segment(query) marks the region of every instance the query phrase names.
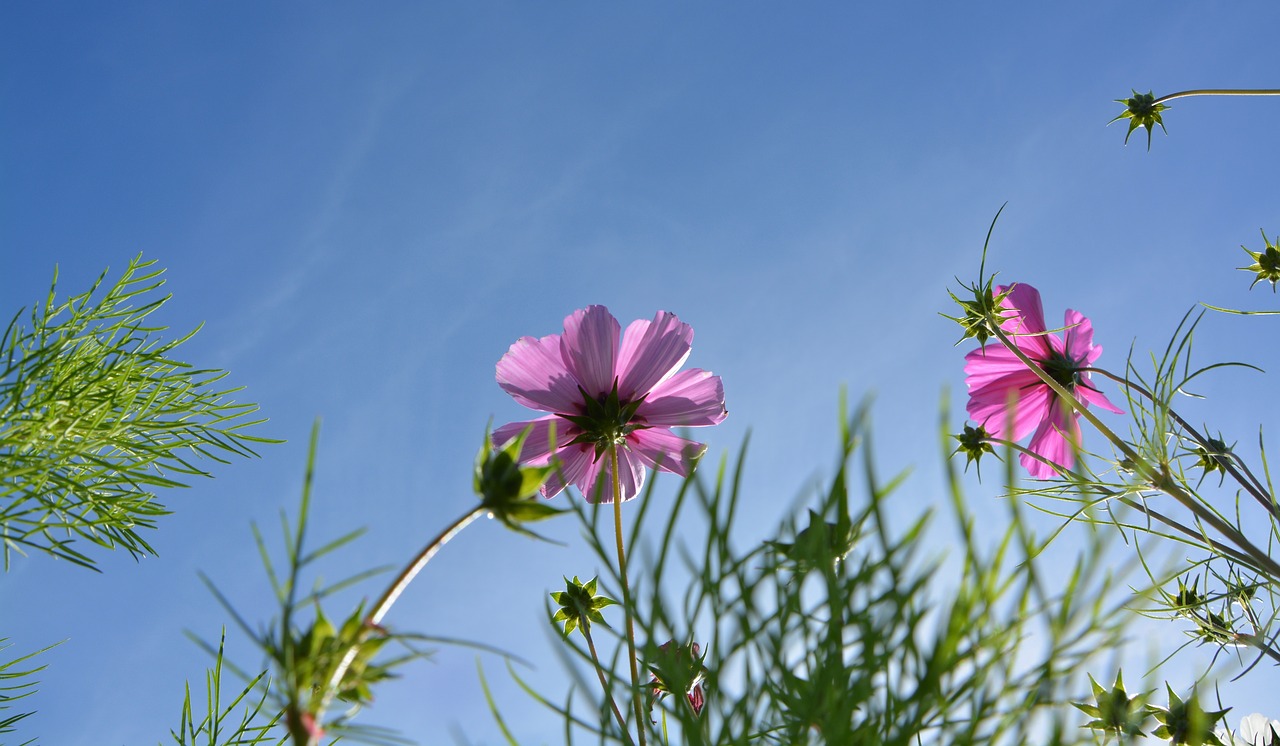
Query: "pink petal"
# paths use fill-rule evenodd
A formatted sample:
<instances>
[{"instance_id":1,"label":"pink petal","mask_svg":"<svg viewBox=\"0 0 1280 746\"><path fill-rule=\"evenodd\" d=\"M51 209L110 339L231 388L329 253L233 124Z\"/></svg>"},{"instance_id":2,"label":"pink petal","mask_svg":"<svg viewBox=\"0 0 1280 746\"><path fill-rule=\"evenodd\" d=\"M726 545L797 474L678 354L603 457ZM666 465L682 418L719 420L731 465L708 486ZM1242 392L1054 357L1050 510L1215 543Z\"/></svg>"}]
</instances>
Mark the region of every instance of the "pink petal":
<instances>
[{"instance_id":1,"label":"pink petal","mask_svg":"<svg viewBox=\"0 0 1280 746\"><path fill-rule=\"evenodd\" d=\"M588 466L581 477L573 481L590 503L612 503L613 481L609 454L605 453ZM617 448L620 479L620 489L623 501L630 500L638 494L644 482L645 471L640 459L626 448Z\"/></svg>"},{"instance_id":2,"label":"pink petal","mask_svg":"<svg viewBox=\"0 0 1280 746\"><path fill-rule=\"evenodd\" d=\"M518 421L501 426L493 432L492 439L495 446L499 448L504 447L528 427L533 427L523 444L519 459L520 463L538 466L548 463L552 454L557 450L558 446L552 444L550 440L553 429L556 443L561 444L567 443L581 433L581 429L572 423L556 415L550 415L529 421Z\"/></svg>"},{"instance_id":3,"label":"pink petal","mask_svg":"<svg viewBox=\"0 0 1280 746\"><path fill-rule=\"evenodd\" d=\"M594 448L588 445L576 444L561 449L556 455L560 467L553 472L541 489L542 494L548 498L553 497L561 492L567 484L576 484L582 479L585 472L591 467L594 456Z\"/></svg>"},{"instance_id":4,"label":"pink petal","mask_svg":"<svg viewBox=\"0 0 1280 746\"><path fill-rule=\"evenodd\" d=\"M1102 346L1093 344L1093 328L1089 319L1076 311L1069 309L1064 313L1065 341L1065 354L1078 365L1088 366L1102 353Z\"/></svg>"},{"instance_id":5,"label":"pink petal","mask_svg":"<svg viewBox=\"0 0 1280 746\"><path fill-rule=\"evenodd\" d=\"M664 428L651 428L632 432L627 438L628 447L645 466L677 474L682 477L688 476L696 459L706 451L705 445L679 437Z\"/></svg>"},{"instance_id":6,"label":"pink petal","mask_svg":"<svg viewBox=\"0 0 1280 746\"><path fill-rule=\"evenodd\" d=\"M1007 317L1001 325L1006 331L1019 334L1039 334L1046 331L1041 298L1037 289L1027 283L1015 283L1012 290L1003 302L1003 307L1015 310L1016 314ZM1009 286L997 286L994 291L997 295L1004 292Z\"/></svg>"},{"instance_id":7,"label":"pink petal","mask_svg":"<svg viewBox=\"0 0 1280 746\"><path fill-rule=\"evenodd\" d=\"M655 386L636 411L636 418L646 424L663 427L682 426L710 426L722 422L728 414L725 408L723 385L720 377L702 369L692 368L678 373Z\"/></svg>"},{"instance_id":8,"label":"pink petal","mask_svg":"<svg viewBox=\"0 0 1280 746\"><path fill-rule=\"evenodd\" d=\"M653 321L638 320L630 324L623 336L617 367L620 379L619 394L622 401L635 401L648 393L659 383L667 379L679 369L690 353L693 331L691 326L682 322L673 314L659 310Z\"/></svg>"},{"instance_id":9,"label":"pink petal","mask_svg":"<svg viewBox=\"0 0 1280 746\"><path fill-rule=\"evenodd\" d=\"M1034 429L1048 416L1051 391L1031 373L1027 371L1024 385L991 386L972 392L967 408L970 417L994 436L1002 439L1016 441L1021 439ZM1013 431L1008 430L1011 418ZM1013 414L1009 414L1011 406Z\"/></svg>"},{"instance_id":10,"label":"pink petal","mask_svg":"<svg viewBox=\"0 0 1280 746\"><path fill-rule=\"evenodd\" d=\"M560 339L562 357L566 366L589 395L595 397L608 393L612 388L615 376L615 362L618 350L620 325L605 306L593 305L576 311L565 319L564 333Z\"/></svg>"},{"instance_id":11,"label":"pink petal","mask_svg":"<svg viewBox=\"0 0 1280 746\"><path fill-rule=\"evenodd\" d=\"M549 335L540 339L525 337L519 338L496 364L496 378L499 385L519 403L535 410L566 413L577 412L582 400L577 381L566 366L560 351L561 341L559 335Z\"/></svg>"},{"instance_id":12,"label":"pink petal","mask_svg":"<svg viewBox=\"0 0 1280 746\"><path fill-rule=\"evenodd\" d=\"M1010 350L999 344L989 344L984 347L969 352L965 357L966 384L971 390L985 385L1009 375L1035 374Z\"/></svg>"},{"instance_id":13,"label":"pink petal","mask_svg":"<svg viewBox=\"0 0 1280 746\"><path fill-rule=\"evenodd\" d=\"M1049 416L1045 418L1037 429L1028 446L1028 450L1046 459L1067 469L1073 468L1075 461L1075 455L1081 436L1076 413L1066 411L1066 407L1055 398L1050 407ZM1057 470L1046 464L1023 453L1019 460L1032 476L1039 479L1050 479L1057 474Z\"/></svg>"},{"instance_id":14,"label":"pink petal","mask_svg":"<svg viewBox=\"0 0 1280 746\"><path fill-rule=\"evenodd\" d=\"M1078 398L1087 403L1112 412L1118 414L1124 414L1124 411L1109 401L1106 396L1099 391L1091 388L1087 378L1085 382L1076 386L1074 392Z\"/></svg>"}]
</instances>

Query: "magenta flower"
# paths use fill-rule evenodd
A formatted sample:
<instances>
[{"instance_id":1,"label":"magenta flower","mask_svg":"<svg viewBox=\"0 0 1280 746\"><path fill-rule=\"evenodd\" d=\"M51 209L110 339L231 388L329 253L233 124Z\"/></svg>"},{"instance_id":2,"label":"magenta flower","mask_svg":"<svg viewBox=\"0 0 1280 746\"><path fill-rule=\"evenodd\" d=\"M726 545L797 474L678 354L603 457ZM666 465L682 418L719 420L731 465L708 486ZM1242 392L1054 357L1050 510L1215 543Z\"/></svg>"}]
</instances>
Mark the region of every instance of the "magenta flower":
<instances>
[{"instance_id":1,"label":"magenta flower","mask_svg":"<svg viewBox=\"0 0 1280 746\"><path fill-rule=\"evenodd\" d=\"M1034 430L1027 450L1065 468L1072 468L1080 441L1079 415L1005 346L992 344L966 354L965 373L970 396L967 408L968 414L994 437L1016 442ZM1093 344L1092 323L1079 312L1067 309L1064 319L1065 340L1057 335L1047 334L1039 292L1031 285L1016 283L1001 305L1005 310L1001 327L1020 350L1075 396L1084 406L1095 405L1118 414L1124 413L1091 384L1089 372L1080 371L1098 359L1103 347ZM1019 459L1033 477L1047 480L1058 472L1053 467L1025 453ZM1000 285L994 289L997 296L1008 288Z\"/></svg>"},{"instance_id":2,"label":"magenta flower","mask_svg":"<svg viewBox=\"0 0 1280 746\"><path fill-rule=\"evenodd\" d=\"M612 502L613 486L609 449L616 446L621 497L626 501L640 492L647 466L686 476L706 446L674 435L670 428L718 425L726 416L722 379L700 368L677 372L690 353L693 330L673 314L660 310L651 321L640 319L630 323L619 345L619 323L604 306L592 305L565 318L563 335L519 338L496 365L498 384L521 405L552 414L529 421L513 422L495 430L493 442L501 446L532 426L520 457L522 464L545 465L557 458L560 467L540 490L551 498L572 482L592 502Z\"/></svg>"}]
</instances>

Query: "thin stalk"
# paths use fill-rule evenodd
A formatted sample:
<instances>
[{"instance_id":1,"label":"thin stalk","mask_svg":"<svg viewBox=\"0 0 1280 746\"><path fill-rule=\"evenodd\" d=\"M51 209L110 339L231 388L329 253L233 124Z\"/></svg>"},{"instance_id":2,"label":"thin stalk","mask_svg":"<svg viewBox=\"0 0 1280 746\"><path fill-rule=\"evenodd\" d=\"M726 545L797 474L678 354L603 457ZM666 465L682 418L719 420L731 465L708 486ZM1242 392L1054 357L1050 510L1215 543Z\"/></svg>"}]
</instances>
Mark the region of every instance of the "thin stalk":
<instances>
[{"instance_id":1,"label":"thin stalk","mask_svg":"<svg viewBox=\"0 0 1280 746\"><path fill-rule=\"evenodd\" d=\"M367 615L359 639L346 650L327 685L318 715L326 710L339 689L342 680L358 652L359 645L364 642L371 631L376 628L399 597L418 574L443 546L485 512L483 505L477 505L446 528L422 549L419 553L401 572L389 586Z\"/></svg>"},{"instance_id":2,"label":"thin stalk","mask_svg":"<svg viewBox=\"0 0 1280 746\"><path fill-rule=\"evenodd\" d=\"M1194 89L1161 96L1152 102L1156 104L1179 98L1199 96L1280 96L1280 89Z\"/></svg>"},{"instance_id":3,"label":"thin stalk","mask_svg":"<svg viewBox=\"0 0 1280 746\"><path fill-rule=\"evenodd\" d=\"M637 720L637 735L640 746L645 746L646 740L644 721L644 711L640 691L631 596L626 566L621 518L621 492L616 445L610 445L609 450L612 479L615 532L620 579L622 587L627 631L627 638L633 701L633 706Z\"/></svg>"},{"instance_id":4,"label":"thin stalk","mask_svg":"<svg viewBox=\"0 0 1280 746\"><path fill-rule=\"evenodd\" d=\"M1233 478L1272 515L1273 519L1280 520L1280 508L1259 484L1246 465L1232 453L1230 459L1223 459L1222 465ZM1160 404L1152 394L1138 384L1099 368L1081 368L1082 371L1095 372L1135 391L1145 397L1154 404ZM1170 407L1165 406L1165 411L1180 426L1189 433L1195 442L1207 451L1212 451L1213 448L1206 438L1187 422ZM1232 463L1239 463L1246 473L1242 475Z\"/></svg>"},{"instance_id":5,"label":"thin stalk","mask_svg":"<svg viewBox=\"0 0 1280 746\"><path fill-rule=\"evenodd\" d=\"M583 623L580 623L580 627L586 640L601 686L622 732L626 738L628 744L632 744L633 742L624 718L613 696L604 674L604 670L599 658L593 639L589 631L589 626L584 618Z\"/></svg>"},{"instance_id":6,"label":"thin stalk","mask_svg":"<svg viewBox=\"0 0 1280 746\"><path fill-rule=\"evenodd\" d=\"M1095 484L1090 487L1100 495L1102 500L1116 500L1146 516L1175 530L1192 540L1201 542L1219 554L1246 566L1252 566L1251 559L1237 549L1207 536L1152 508L1142 501L1136 500L1124 493ZM1061 469L1078 485L1087 481L1083 475L1076 471L1065 469L1059 465L1051 462L1017 443L997 438L987 438L986 442L1012 449L1051 466L1056 469Z\"/></svg>"},{"instance_id":7,"label":"thin stalk","mask_svg":"<svg viewBox=\"0 0 1280 746\"><path fill-rule=\"evenodd\" d=\"M1165 469L1157 469L1112 431L1071 392L1055 380L1037 363L1029 358L1009 337L999 324L1000 319L989 319L991 330L1006 348L1077 413L1085 419L1135 465L1135 470L1156 489L1167 494L1201 520L1238 547L1251 558L1256 568L1268 575L1273 584L1280 584L1280 566L1233 527L1204 506L1176 484Z\"/></svg>"}]
</instances>

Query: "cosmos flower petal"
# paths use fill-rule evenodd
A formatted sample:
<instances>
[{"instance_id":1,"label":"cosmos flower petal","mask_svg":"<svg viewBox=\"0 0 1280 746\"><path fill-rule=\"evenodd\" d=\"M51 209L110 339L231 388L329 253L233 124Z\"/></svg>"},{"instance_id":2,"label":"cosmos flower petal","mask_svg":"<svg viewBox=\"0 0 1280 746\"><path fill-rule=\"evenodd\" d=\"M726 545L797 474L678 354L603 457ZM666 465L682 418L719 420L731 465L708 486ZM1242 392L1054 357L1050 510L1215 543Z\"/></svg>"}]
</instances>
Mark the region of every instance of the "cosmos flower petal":
<instances>
[{"instance_id":1,"label":"cosmos flower petal","mask_svg":"<svg viewBox=\"0 0 1280 746\"><path fill-rule=\"evenodd\" d=\"M556 415L549 415L529 421L517 421L499 427L493 432L492 439L495 446L501 449L528 427L533 426L523 445L519 458L520 463L532 465L545 465L558 448L549 441L553 430L556 443L566 444L582 432L572 423Z\"/></svg>"},{"instance_id":2,"label":"cosmos flower petal","mask_svg":"<svg viewBox=\"0 0 1280 746\"><path fill-rule=\"evenodd\" d=\"M536 410L554 412L570 412L581 400L577 381L566 366L560 350L561 342L559 334L540 338L522 337L515 342L496 365L497 383L520 404Z\"/></svg>"},{"instance_id":3,"label":"cosmos flower petal","mask_svg":"<svg viewBox=\"0 0 1280 746\"><path fill-rule=\"evenodd\" d=\"M561 350L565 365L590 396L595 397L606 394L612 389L615 377L615 366L618 350L620 325L605 306L593 305L574 312L564 320L564 333L560 338Z\"/></svg>"},{"instance_id":4,"label":"cosmos flower petal","mask_svg":"<svg viewBox=\"0 0 1280 746\"><path fill-rule=\"evenodd\" d=\"M1020 440L1035 429L1049 414L1050 396L1055 396L1028 370L1027 373L1032 379L1025 386L1005 387L992 387L972 394L967 409L971 419L984 427L995 437L1013 441ZM1012 411L1012 431L1007 430L1010 424L1010 411Z\"/></svg>"},{"instance_id":5,"label":"cosmos flower petal","mask_svg":"<svg viewBox=\"0 0 1280 746\"><path fill-rule=\"evenodd\" d=\"M622 399L633 401L648 394L655 386L675 373L689 356L693 335L693 327L682 322L673 314L660 310L652 321L638 320L630 324L623 337L617 366L619 378L619 394Z\"/></svg>"},{"instance_id":6,"label":"cosmos flower petal","mask_svg":"<svg viewBox=\"0 0 1280 746\"><path fill-rule=\"evenodd\" d=\"M1102 353L1102 346L1093 344L1093 328L1090 320L1077 311L1069 309L1064 313L1065 341L1065 353L1070 359L1079 361L1082 365L1086 366L1093 362Z\"/></svg>"},{"instance_id":7,"label":"cosmos flower petal","mask_svg":"<svg viewBox=\"0 0 1280 746\"><path fill-rule=\"evenodd\" d=\"M1109 401L1107 397L1099 391L1091 388L1089 383L1085 382L1075 388L1075 395L1087 404L1090 404L1117 414L1124 414L1124 411Z\"/></svg>"},{"instance_id":8,"label":"cosmos flower petal","mask_svg":"<svg viewBox=\"0 0 1280 746\"><path fill-rule=\"evenodd\" d=\"M603 455L588 466L582 477L574 482L590 503L612 503L613 480L609 455ZM620 491L624 501L634 498L642 488L645 478L644 465L636 454L621 446L617 451L620 479Z\"/></svg>"},{"instance_id":9,"label":"cosmos flower petal","mask_svg":"<svg viewBox=\"0 0 1280 746\"><path fill-rule=\"evenodd\" d=\"M569 484L579 484L587 470L591 468L594 457L594 448L580 443L560 449L556 455L561 467L551 473L547 481L541 489L543 495L548 498L553 497L558 494Z\"/></svg>"},{"instance_id":10,"label":"cosmos flower petal","mask_svg":"<svg viewBox=\"0 0 1280 746\"><path fill-rule=\"evenodd\" d=\"M652 428L635 431L627 436L628 447L645 466L674 473L682 477L688 477L696 460L706 449L705 445L676 436L667 428Z\"/></svg>"},{"instance_id":11,"label":"cosmos flower petal","mask_svg":"<svg viewBox=\"0 0 1280 746\"><path fill-rule=\"evenodd\" d=\"M722 422L728 414L725 408L723 385L720 377L701 369L694 368L682 371L655 386L636 411L637 418L647 424L661 427L684 426L710 426Z\"/></svg>"},{"instance_id":12,"label":"cosmos flower petal","mask_svg":"<svg viewBox=\"0 0 1280 746\"><path fill-rule=\"evenodd\" d=\"M1027 374L1035 376L1013 352L999 344L991 344L966 354L965 363L966 383L971 391L1002 379L1006 376Z\"/></svg>"},{"instance_id":13,"label":"cosmos flower petal","mask_svg":"<svg viewBox=\"0 0 1280 746\"><path fill-rule=\"evenodd\" d=\"M1055 399L1050 408L1049 415L1040 423L1027 448L1046 459L1067 469L1073 468L1075 462L1075 452L1080 442L1081 435L1078 423L1078 416L1073 412L1067 412L1065 407ZM1056 475L1057 471L1048 465L1023 453L1019 460L1032 476L1039 479L1048 479Z\"/></svg>"},{"instance_id":14,"label":"cosmos flower petal","mask_svg":"<svg viewBox=\"0 0 1280 746\"><path fill-rule=\"evenodd\" d=\"M1012 333L1024 335L1035 335L1044 333L1046 329L1041 298L1037 289L1027 283L1015 283L1003 303L1004 307L1016 311L1014 315L1006 315L1000 327ZM1009 286L998 286L994 289L997 295L1004 292Z\"/></svg>"}]
</instances>

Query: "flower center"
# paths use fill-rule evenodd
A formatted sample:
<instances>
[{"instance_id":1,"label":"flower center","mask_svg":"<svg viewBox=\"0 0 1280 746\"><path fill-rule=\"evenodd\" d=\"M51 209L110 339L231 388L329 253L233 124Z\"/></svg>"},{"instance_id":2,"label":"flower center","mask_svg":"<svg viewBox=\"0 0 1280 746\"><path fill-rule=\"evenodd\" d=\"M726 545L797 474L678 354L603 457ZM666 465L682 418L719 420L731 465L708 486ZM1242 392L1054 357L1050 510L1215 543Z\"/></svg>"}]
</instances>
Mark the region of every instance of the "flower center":
<instances>
[{"instance_id":1,"label":"flower center","mask_svg":"<svg viewBox=\"0 0 1280 746\"><path fill-rule=\"evenodd\" d=\"M1075 386L1082 382L1077 363L1063 353L1054 351L1048 358L1039 362L1043 370L1048 373L1053 380L1068 390L1073 390Z\"/></svg>"},{"instance_id":2,"label":"flower center","mask_svg":"<svg viewBox=\"0 0 1280 746\"><path fill-rule=\"evenodd\" d=\"M570 444L586 443L594 446L597 459L611 447L623 444L630 433L648 426L635 420L635 413L643 399L632 402L621 401L618 394L618 383L616 379L609 393L593 398L582 387L578 387L584 401L579 415L564 414L560 415L583 430Z\"/></svg>"}]
</instances>

